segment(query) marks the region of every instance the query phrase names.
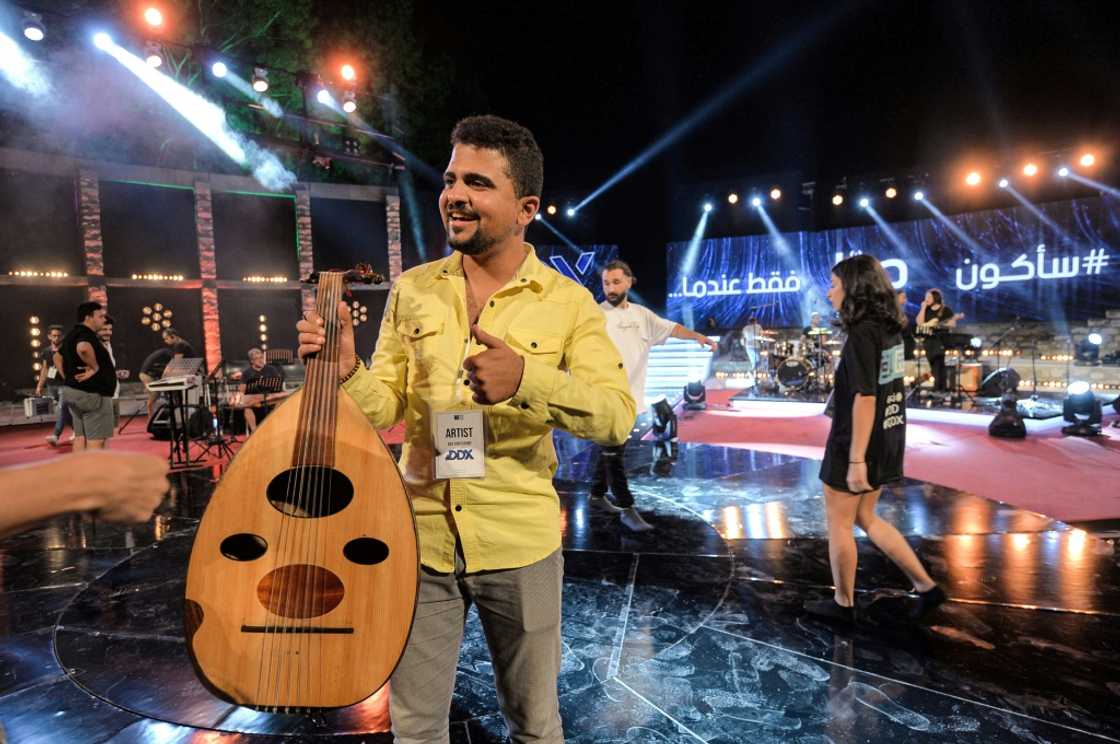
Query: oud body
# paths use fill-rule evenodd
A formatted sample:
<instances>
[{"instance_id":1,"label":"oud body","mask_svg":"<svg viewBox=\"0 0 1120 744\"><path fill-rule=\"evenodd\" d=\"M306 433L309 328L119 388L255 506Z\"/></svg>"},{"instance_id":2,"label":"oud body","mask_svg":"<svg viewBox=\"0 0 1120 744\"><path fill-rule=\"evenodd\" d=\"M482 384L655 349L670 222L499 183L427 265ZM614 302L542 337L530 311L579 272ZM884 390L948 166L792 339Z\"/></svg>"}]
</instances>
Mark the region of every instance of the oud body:
<instances>
[{"instance_id":1,"label":"oud body","mask_svg":"<svg viewBox=\"0 0 1120 744\"><path fill-rule=\"evenodd\" d=\"M388 450L353 400L337 386L337 334L329 332L325 349L309 363L306 386L273 411L237 454L214 492L199 525L189 563L185 597L185 632L188 651L204 684L221 696L240 705L293 712L348 706L369 697L387 681L403 653L415 611L419 574L419 557L414 518L398 469ZM331 325L341 285L341 273L328 288L327 274L320 278L319 312Z\"/></svg>"}]
</instances>

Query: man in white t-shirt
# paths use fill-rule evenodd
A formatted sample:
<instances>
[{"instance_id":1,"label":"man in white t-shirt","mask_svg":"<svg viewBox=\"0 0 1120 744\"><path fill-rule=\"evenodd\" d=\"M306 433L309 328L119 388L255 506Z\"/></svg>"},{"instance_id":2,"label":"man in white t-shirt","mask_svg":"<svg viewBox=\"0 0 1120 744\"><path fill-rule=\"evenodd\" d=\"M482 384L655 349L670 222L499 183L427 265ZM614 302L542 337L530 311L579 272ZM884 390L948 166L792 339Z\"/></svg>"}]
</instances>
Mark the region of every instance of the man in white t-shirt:
<instances>
[{"instance_id":1,"label":"man in white t-shirt","mask_svg":"<svg viewBox=\"0 0 1120 744\"><path fill-rule=\"evenodd\" d=\"M646 307L629 302L627 293L636 281L629 265L619 259L606 264L602 272L602 285L607 300L600 304L606 317L607 333L620 352L639 415L645 410L644 395L649 353L652 347L663 343L671 337L694 340L714 351L718 348L716 342L703 335L660 317ZM635 509L624 468L624 456L625 444L615 447L601 447L591 491L592 499L600 499L609 508L620 513L620 520L623 526L633 531L645 531L653 528ZM607 499L608 485L614 500Z\"/></svg>"}]
</instances>

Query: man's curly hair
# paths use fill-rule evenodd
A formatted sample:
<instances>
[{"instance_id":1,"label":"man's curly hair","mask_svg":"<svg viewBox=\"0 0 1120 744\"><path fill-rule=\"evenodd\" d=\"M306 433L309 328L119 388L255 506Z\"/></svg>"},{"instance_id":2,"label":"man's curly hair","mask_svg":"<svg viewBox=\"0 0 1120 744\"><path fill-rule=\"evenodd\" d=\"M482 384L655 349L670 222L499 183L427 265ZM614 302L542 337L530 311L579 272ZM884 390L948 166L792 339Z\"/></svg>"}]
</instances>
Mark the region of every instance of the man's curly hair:
<instances>
[{"instance_id":1,"label":"man's curly hair","mask_svg":"<svg viewBox=\"0 0 1120 744\"><path fill-rule=\"evenodd\" d=\"M532 133L526 128L512 121L492 115L467 117L459 121L451 133L451 146L460 144L500 151L509 164L509 176L513 182L518 198L529 196L541 196L543 189L543 155Z\"/></svg>"}]
</instances>

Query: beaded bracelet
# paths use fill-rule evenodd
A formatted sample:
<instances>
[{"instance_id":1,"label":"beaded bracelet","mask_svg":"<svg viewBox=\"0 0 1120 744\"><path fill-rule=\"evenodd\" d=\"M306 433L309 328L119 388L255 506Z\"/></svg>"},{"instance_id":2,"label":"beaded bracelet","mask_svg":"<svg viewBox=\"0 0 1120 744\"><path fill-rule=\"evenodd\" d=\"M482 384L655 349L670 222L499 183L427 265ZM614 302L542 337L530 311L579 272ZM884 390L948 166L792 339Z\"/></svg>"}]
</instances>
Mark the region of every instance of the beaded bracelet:
<instances>
[{"instance_id":1,"label":"beaded bracelet","mask_svg":"<svg viewBox=\"0 0 1120 744\"><path fill-rule=\"evenodd\" d=\"M356 354L355 358L355 362L354 366L344 377L340 378L339 383L340 385L345 383L355 375L361 365L361 359Z\"/></svg>"}]
</instances>

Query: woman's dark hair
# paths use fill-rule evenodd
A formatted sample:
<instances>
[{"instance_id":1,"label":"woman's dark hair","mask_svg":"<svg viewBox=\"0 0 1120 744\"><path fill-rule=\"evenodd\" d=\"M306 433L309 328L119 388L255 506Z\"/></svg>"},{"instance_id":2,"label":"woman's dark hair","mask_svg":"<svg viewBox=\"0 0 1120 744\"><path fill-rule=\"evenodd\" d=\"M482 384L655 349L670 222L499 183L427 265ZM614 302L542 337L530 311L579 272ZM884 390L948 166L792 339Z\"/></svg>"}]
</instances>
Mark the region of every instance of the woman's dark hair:
<instances>
[{"instance_id":1,"label":"woman's dark hair","mask_svg":"<svg viewBox=\"0 0 1120 744\"><path fill-rule=\"evenodd\" d=\"M498 117L486 115L470 117L458 121L451 134L451 146L460 144L499 151L505 158L509 166L509 175L514 185L517 197L540 196L543 192L543 155L532 133L526 128L512 121Z\"/></svg>"},{"instance_id":2,"label":"woman's dark hair","mask_svg":"<svg viewBox=\"0 0 1120 744\"><path fill-rule=\"evenodd\" d=\"M899 332L904 326L904 316L899 306L895 292L885 271L877 259L867 255L856 255L841 261L832 268L832 273L838 277L844 290L844 299L839 310L839 325L846 330L863 321L868 320L883 323L888 333Z\"/></svg>"},{"instance_id":3,"label":"woman's dark hair","mask_svg":"<svg viewBox=\"0 0 1120 744\"><path fill-rule=\"evenodd\" d=\"M936 289L931 289L930 293L932 297L934 305L943 305L943 296L940 290Z\"/></svg>"}]
</instances>

